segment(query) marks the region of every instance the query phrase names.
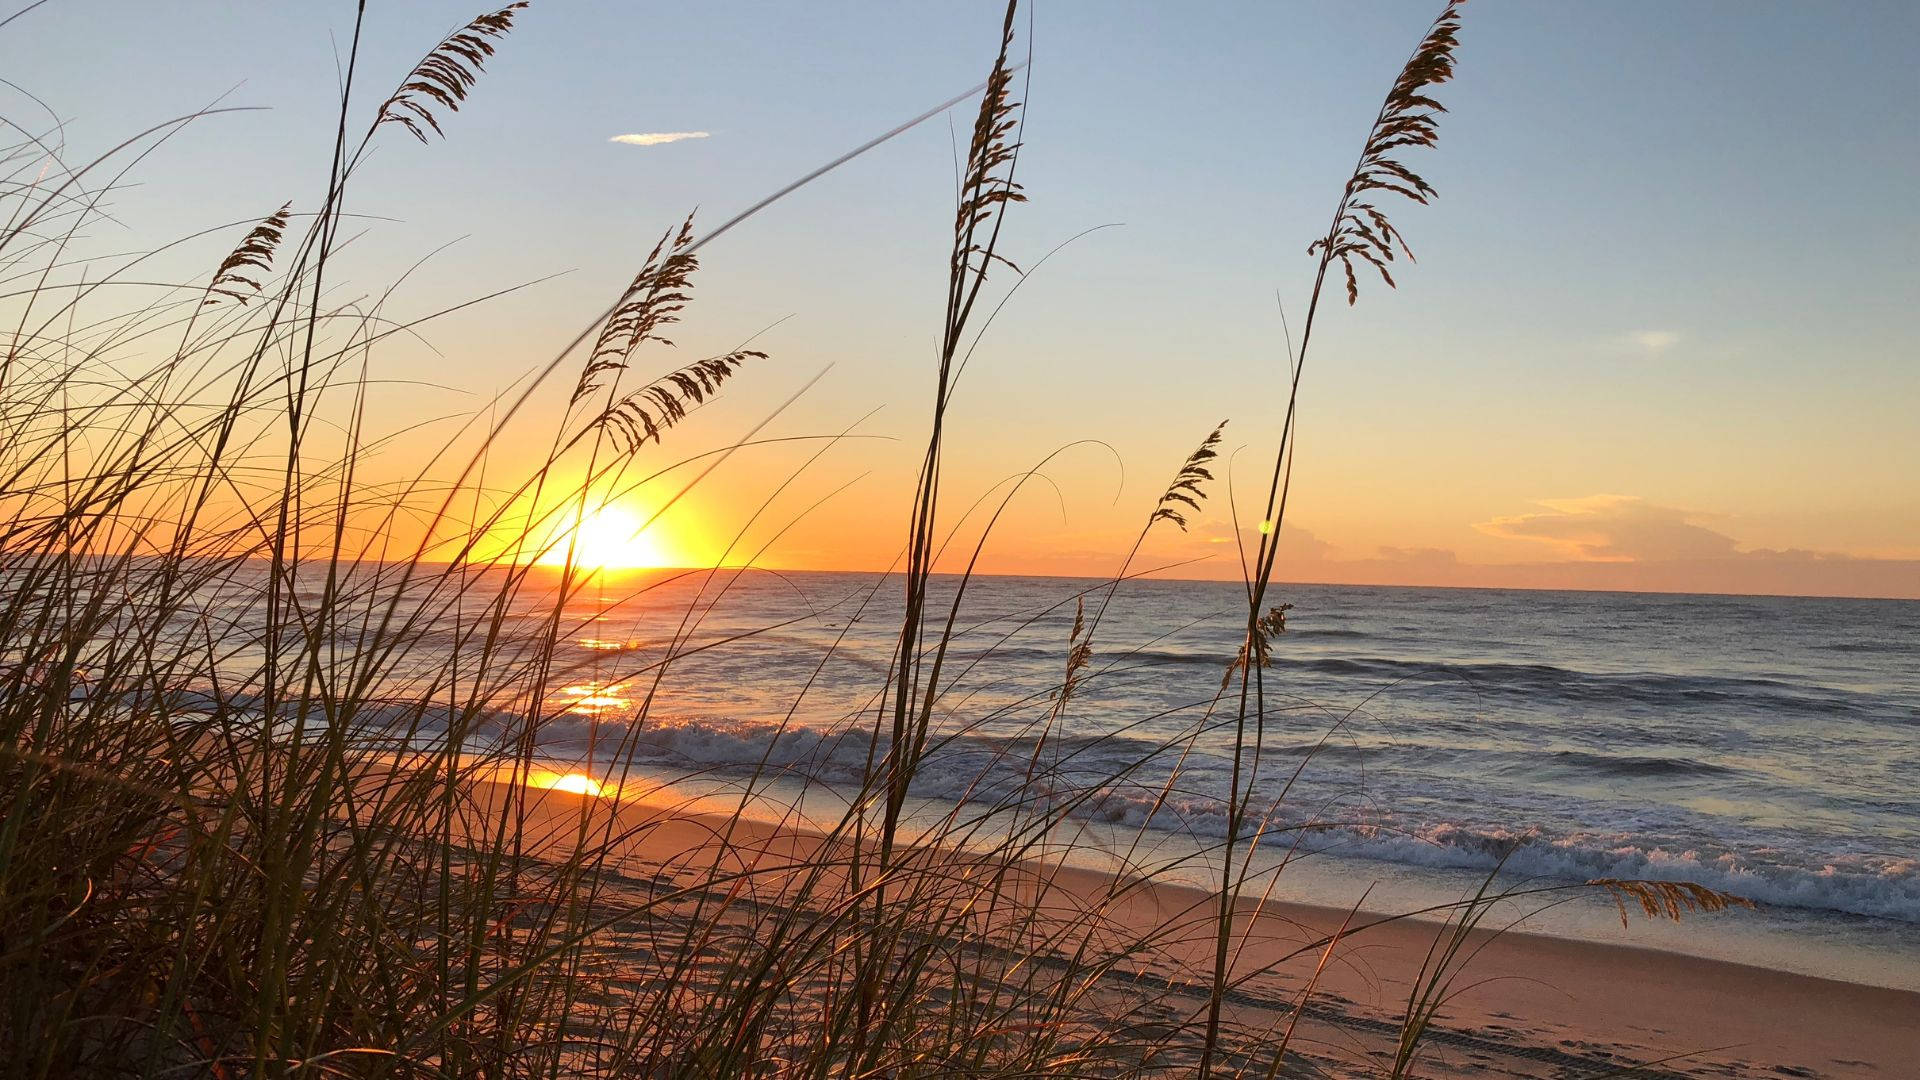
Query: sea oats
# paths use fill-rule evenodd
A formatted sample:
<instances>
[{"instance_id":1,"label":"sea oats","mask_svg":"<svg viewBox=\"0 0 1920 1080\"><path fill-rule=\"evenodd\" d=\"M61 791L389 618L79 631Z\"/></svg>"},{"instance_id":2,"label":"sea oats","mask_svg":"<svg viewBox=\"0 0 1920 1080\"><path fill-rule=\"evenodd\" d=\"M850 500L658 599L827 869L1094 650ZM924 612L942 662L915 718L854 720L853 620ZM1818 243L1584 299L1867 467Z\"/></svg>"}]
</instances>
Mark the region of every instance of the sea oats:
<instances>
[{"instance_id":1,"label":"sea oats","mask_svg":"<svg viewBox=\"0 0 1920 1080\"><path fill-rule=\"evenodd\" d=\"M1373 266L1390 288L1396 285L1386 265L1395 259L1395 249L1414 259L1402 235L1375 203L1358 198L1369 191L1397 194L1424 205L1437 193L1427 182L1393 155L1404 147L1433 147L1438 139L1437 115L1447 110L1425 91L1452 79L1460 23L1459 8L1463 0L1450 0L1397 78L1386 99L1365 144L1360 161L1346 184L1331 232L1309 244L1308 254L1323 253L1339 260L1344 271L1349 305L1357 301L1358 287L1352 259L1360 258Z\"/></svg>"},{"instance_id":2,"label":"sea oats","mask_svg":"<svg viewBox=\"0 0 1920 1080\"><path fill-rule=\"evenodd\" d=\"M636 350L648 340L672 347L673 342L657 334L661 327L675 322L689 300L692 273L698 268L698 258L687 250L693 242L692 215L688 216L677 231L661 237L606 319L573 391L571 402L576 403L600 385L599 378L626 368Z\"/></svg>"},{"instance_id":3,"label":"sea oats","mask_svg":"<svg viewBox=\"0 0 1920 1080\"><path fill-rule=\"evenodd\" d=\"M1227 421L1222 420L1187 459L1159 500L1149 521L1169 520L1183 531L1187 531L1188 523L1179 505L1198 511L1205 496L1199 484L1214 479L1206 464L1218 456L1217 447Z\"/></svg>"},{"instance_id":4,"label":"sea oats","mask_svg":"<svg viewBox=\"0 0 1920 1080\"><path fill-rule=\"evenodd\" d=\"M632 452L650 441L659 441L663 434L686 416L690 406L702 403L748 360L766 358L767 354L757 350L738 350L722 356L705 359L672 372L645 386L623 396L601 415L600 421L626 451Z\"/></svg>"},{"instance_id":5,"label":"sea oats","mask_svg":"<svg viewBox=\"0 0 1920 1080\"><path fill-rule=\"evenodd\" d=\"M222 261L208 286L204 305L218 304L224 298L230 298L244 304L262 288L261 281L249 274L265 277L270 270L273 256L285 232L291 206L290 201L249 231L238 246Z\"/></svg>"},{"instance_id":6,"label":"sea oats","mask_svg":"<svg viewBox=\"0 0 1920 1080\"><path fill-rule=\"evenodd\" d=\"M1600 888L1613 898L1619 910L1623 926L1629 922L1628 899L1636 902L1648 918L1666 917L1678 922L1687 913L1710 913L1722 911L1734 906L1754 908L1753 902L1744 898L1694 883L1659 880L1633 880L1602 878L1588 881L1588 885Z\"/></svg>"},{"instance_id":7,"label":"sea oats","mask_svg":"<svg viewBox=\"0 0 1920 1080\"><path fill-rule=\"evenodd\" d=\"M435 47L410 73L395 92L382 104L376 124L399 123L423 143L428 142L426 128L444 136L435 109L457 112L494 49L494 40L510 32L516 14L528 6L525 0L475 18Z\"/></svg>"}]
</instances>

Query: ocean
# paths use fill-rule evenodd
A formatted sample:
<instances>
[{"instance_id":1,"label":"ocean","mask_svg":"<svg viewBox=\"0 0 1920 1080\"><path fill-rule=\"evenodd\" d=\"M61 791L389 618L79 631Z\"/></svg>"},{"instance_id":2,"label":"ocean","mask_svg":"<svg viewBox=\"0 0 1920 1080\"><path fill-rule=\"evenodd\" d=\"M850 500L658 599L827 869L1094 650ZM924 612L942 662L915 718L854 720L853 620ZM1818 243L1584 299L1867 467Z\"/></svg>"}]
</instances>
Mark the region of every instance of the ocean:
<instances>
[{"instance_id":1,"label":"ocean","mask_svg":"<svg viewBox=\"0 0 1920 1080\"><path fill-rule=\"evenodd\" d=\"M1586 895L1530 918L1520 929L1685 952L1882 985L1920 990L1920 602L1870 600L1276 584L1269 599L1293 605L1272 650L1253 808L1273 831L1265 858L1290 858L1275 896L1346 907L1369 888L1368 908L1387 912L1460 897L1498 866L1502 883L1558 884L1608 876L1692 881L1752 899L1759 909L1623 927L1612 902ZM562 642L539 750L559 770L589 772L602 781L732 792L750 780L776 803L785 793L824 815L860 778L899 630L901 579L859 573L644 571L596 580L558 611L534 588L502 624L505 635L558 633ZM921 814L1027 797L1072 800L1090 855L1144 837L1165 852L1216 845L1223 832L1234 701L1215 701L1237 649L1245 595L1240 584L1138 579L1117 587L1091 635L1092 661L1051 725L1080 600L1090 622L1108 595L1103 582L983 576L968 583L942 674L930 753L912 788ZM933 610L944 621L957 579L940 578Z\"/></svg>"}]
</instances>

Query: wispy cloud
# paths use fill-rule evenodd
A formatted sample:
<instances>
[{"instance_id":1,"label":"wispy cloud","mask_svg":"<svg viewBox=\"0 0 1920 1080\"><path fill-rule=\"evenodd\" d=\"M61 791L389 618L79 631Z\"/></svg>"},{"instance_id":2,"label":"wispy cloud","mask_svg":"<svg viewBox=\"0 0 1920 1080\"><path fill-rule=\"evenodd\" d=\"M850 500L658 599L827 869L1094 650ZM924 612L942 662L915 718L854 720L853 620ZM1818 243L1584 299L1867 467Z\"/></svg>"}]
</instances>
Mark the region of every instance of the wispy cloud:
<instances>
[{"instance_id":1,"label":"wispy cloud","mask_svg":"<svg viewBox=\"0 0 1920 1080\"><path fill-rule=\"evenodd\" d=\"M687 140L708 138L711 134L702 130L688 132L661 132L620 134L609 138L611 142L637 146L651 146Z\"/></svg>"},{"instance_id":2,"label":"wispy cloud","mask_svg":"<svg viewBox=\"0 0 1920 1080\"><path fill-rule=\"evenodd\" d=\"M1573 499L1539 500L1549 511L1504 517L1476 524L1478 530L1492 536L1550 544L1562 558L1578 561L1603 561L1612 562L1718 558L1736 555L1736 540L1694 522L1702 514L1684 509L1657 505L1641 497L1602 494Z\"/></svg>"},{"instance_id":3,"label":"wispy cloud","mask_svg":"<svg viewBox=\"0 0 1920 1080\"><path fill-rule=\"evenodd\" d=\"M1526 544L1543 558L1482 563L1449 548L1380 546L1367 553L1358 548L1341 549L1292 522L1281 531L1281 581L1493 588L1585 589L1753 594L1898 597L1920 599L1920 557L1908 551L1874 555L1800 549L1749 548L1713 527L1723 516L1660 504L1638 496L1604 494L1541 501L1535 511L1477 523L1480 532ZM1169 563L1181 560L1179 575L1237 581L1241 571L1230 520L1195 521L1191 533L1165 532L1154 557ZM1089 543L1069 549L1061 546L1026 561L1019 572L1098 574L1109 554ZM1247 526L1240 537L1250 551L1260 536Z\"/></svg>"},{"instance_id":4,"label":"wispy cloud","mask_svg":"<svg viewBox=\"0 0 1920 1080\"><path fill-rule=\"evenodd\" d=\"M1647 352L1657 354L1663 352L1680 342L1682 336L1677 332L1666 330L1645 330L1629 334L1629 341Z\"/></svg>"}]
</instances>

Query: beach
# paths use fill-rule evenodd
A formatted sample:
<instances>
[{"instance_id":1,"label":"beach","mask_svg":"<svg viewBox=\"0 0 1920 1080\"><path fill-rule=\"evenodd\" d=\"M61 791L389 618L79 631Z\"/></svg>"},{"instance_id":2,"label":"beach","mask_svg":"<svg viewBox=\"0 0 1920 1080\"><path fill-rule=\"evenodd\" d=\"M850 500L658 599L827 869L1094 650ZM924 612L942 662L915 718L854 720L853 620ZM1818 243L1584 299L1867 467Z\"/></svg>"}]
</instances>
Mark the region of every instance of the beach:
<instances>
[{"instance_id":1,"label":"beach","mask_svg":"<svg viewBox=\"0 0 1920 1080\"><path fill-rule=\"evenodd\" d=\"M1473 933L1468 947L1476 954L1423 1040L1417 1076L1586 1076L1638 1064L1650 1076L1891 1078L1906 1076L1920 1055L1920 994L1638 948L1558 939L1533 933ZM1410 987L1442 926L1435 922L1247 897L1235 925L1235 988L1230 996L1232 1021L1252 1031L1282 1028L1301 1010L1284 1076L1348 1076L1391 1059ZM609 865L630 903L685 884L698 892L714 866L761 869L750 889L727 898L745 924L786 902L788 867L817 865L824 839L814 830L667 806L548 791L530 803L529 836L546 836L547 856L563 855L583 820L628 836ZM1034 864L1007 890L1039 912L1054 912L1062 926L1085 928L1088 912L1099 912L1095 941L1154 940L1153 949L1109 973L1102 996L1115 1024L1193 1023L1205 1010L1214 897L1193 887L1124 880L1078 867ZM644 981L646 961L615 946L598 950L612 979ZM1311 945L1348 926L1302 1009L1300 991L1319 966L1322 950ZM505 796L497 784L480 783L476 803L491 805ZM1069 934L1055 948L1086 947L1087 941ZM936 860L965 859L949 850Z\"/></svg>"}]
</instances>

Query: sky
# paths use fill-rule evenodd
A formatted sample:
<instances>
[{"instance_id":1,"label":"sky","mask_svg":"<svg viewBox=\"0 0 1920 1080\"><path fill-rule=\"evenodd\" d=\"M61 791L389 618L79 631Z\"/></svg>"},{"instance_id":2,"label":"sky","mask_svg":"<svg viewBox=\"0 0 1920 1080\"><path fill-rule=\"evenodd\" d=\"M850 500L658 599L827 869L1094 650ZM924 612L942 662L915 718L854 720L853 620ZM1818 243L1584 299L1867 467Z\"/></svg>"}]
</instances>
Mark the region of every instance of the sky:
<instances>
[{"instance_id":1,"label":"sky","mask_svg":"<svg viewBox=\"0 0 1920 1080\"><path fill-rule=\"evenodd\" d=\"M1437 148L1408 159L1441 193L1433 206L1392 209L1420 262L1322 316L1304 377L1298 456L1277 577L1299 581L1920 597L1919 259L1920 134L1909 95L1920 8L1910 4L1473 2ZM1032 55L1019 175L1030 201L1011 210L1003 251L1031 272L990 328L954 399L944 490L953 515L1045 458L984 545L990 572L1110 575L1180 461L1223 418L1228 459L1188 532L1157 526L1142 559L1176 577L1238 577L1231 493L1251 524L1286 404L1283 310L1299 325L1315 266L1304 249L1324 224L1386 87L1438 8L1432 3L1041 3L1019 30ZM537 283L443 321L375 358L394 386L370 402L372 421L389 428L473 412L552 353L616 296L657 238L692 210L708 225L985 76L997 43L998 5L549 3L527 10L441 141L383 140L348 205L366 218L346 264L368 294L405 275L392 305L423 312L516 284ZM664 466L745 436L855 433L789 480L819 443L743 449L676 503L648 545L676 562L752 555L776 568L880 569L897 557L929 414L963 106L826 176L707 248L676 347L642 357L660 371L752 338L769 353L659 449ZM57 112L75 156L214 101L265 108L202 120L143 160L96 243L129 250L320 199L331 136L337 50L351 31L352 6L52 1L0 30L0 70ZM440 0L375 3L363 39L364 112L440 37L479 9ZM183 268L216 262L243 226L171 253ZM641 515L676 491L683 469L631 497ZM424 456L420 435L377 463L397 477ZM29 117L36 108L6 89L5 116Z\"/></svg>"}]
</instances>

